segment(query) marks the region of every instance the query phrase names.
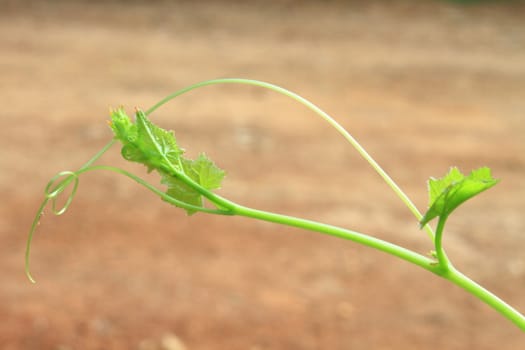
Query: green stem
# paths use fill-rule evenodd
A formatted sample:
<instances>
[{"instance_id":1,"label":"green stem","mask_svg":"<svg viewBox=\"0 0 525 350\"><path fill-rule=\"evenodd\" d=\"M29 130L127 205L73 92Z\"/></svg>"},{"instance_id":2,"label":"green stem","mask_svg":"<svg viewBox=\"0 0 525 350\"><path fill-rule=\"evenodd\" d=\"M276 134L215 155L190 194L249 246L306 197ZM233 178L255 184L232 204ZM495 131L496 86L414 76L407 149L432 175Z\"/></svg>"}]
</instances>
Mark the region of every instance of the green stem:
<instances>
[{"instance_id":1,"label":"green stem","mask_svg":"<svg viewBox=\"0 0 525 350\"><path fill-rule=\"evenodd\" d=\"M45 208L50 199L51 198L45 198L42 202L32 223L29 234L26 244L25 259L25 272L27 277L32 283L36 283L30 272L30 256L32 240L35 232Z\"/></svg>"},{"instance_id":2,"label":"green stem","mask_svg":"<svg viewBox=\"0 0 525 350\"><path fill-rule=\"evenodd\" d=\"M516 310L502 300L449 265L446 256L447 268L443 270L443 263L435 264L433 260L407 249L371 236L355 231L313 221L255 209L239 205L233 202L226 200L230 205L230 210L217 210L191 206L174 199L137 176L119 168L103 165L86 167L76 172L77 177L82 173L97 170L106 170L116 172L131 178L168 202L184 208L199 210L210 214L229 215L237 215L312 231L321 233L349 240L384 252L397 257L421 267L454 283L486 303L514 323L521 329L525 331L525 318ZM436 232L436 237L440 237L443 229L445 219L441 221ZM31 281L35 282L29 272L29 266L26 264L26 272ZM47 197L40 209L40 213L49 199ZM29 259L29 241L26 253L26 259ZM33 223L34 228L38 223L38 216ZM438 242L436 249L438 253L440 246ZM215 194L224 201L225 199Z\"/></svg>"},{"instance_id":3,"label":"green stem","mask_svg":"<svg viewBox=\"0 0 525 350\"><path fill-rule=\"evenodd\" d=\"M118 139L113 139L105 145L100 151L80 168L80 170L81 170L90 166L97 160L114 145L117 140Z\"/></svg>"},{"instance_id":4,"label":"green stem","mask_svg":"<svg viewBox=\"0 0 525 350\"><path fill-rule=\"evenodd\" d=\"M170 166L168 173L176 177L182 181L187 185L197 191L215 205L224 212L231 212L237 205L233 202L206 189L201 186L190 178L190 177L176 169L166 157L165 160Z\"/></svg>"},{"instance_id":5,"label":"green stem","mask_svg":"<svg viewBox=\"0 0 525 350\"><path fill-rule=\"evenodd\" d=\"M182 174L181 179L220 207L226 208L232 213L238 215L304 229L347 239L387 253L419 266L448 280L464 289L490 306L517 325L520 329L525 330L525 317L502 300L455 269L446 255L442 245L443 230L447 217L440 217L435 235L428 223L424 228L428 234L434 241L438 263L417 253L385 241L357 232L313 221L258 210L238 205L206 190L201 187L188 177ZM422 215L408 197L390 177L366 151L340 124L314 104L300 96L290 91L275 85L260 81L234 78L210 80L191 85L168 96L149 109L145 114L149 114L172 99L194 89L209 85L235 83L258 86L283 94L299 102L320 116L337 130L358 152L373 168L404 203L418 220L422 220ZM169 170L176 172L174 168Z\"/></svg>"},{"instance_id":6,"label":"green stem","mask_svg":"<svg viewBox=\"0 0 525 350\"><path fill-rule=\"evenodd\" d=\"M220 208L227 209L231 209L235 204L226 199L216 195L210 191L204 188L194 181L188 176L184 172L182 164L181 165L179 157L179 162L180 170L176 168L174 164L170 160L167 156L162 150L162 148L153 134L149 126L145 126L145 130L148 134L149 138L154 145L157 151L162 157L167 165L163 170L182 181L189 186L197 191L206 198L210 200ZM138 111L139 114L144 112Z\"/></svg>"},{"instance_id":7,"label":"green stem","mask_svg":"<svg viewBox=\"0 0 525 350\"><path fill-rule=\"evenodd\" d=\"M501 299L454 268L444 250L442 242L443 233L445 224L448 218L448 215L439 216L438 224L436 228L435 243L436 256L438 261L438 275L454 283L484 302L518 326L520 329L525 330L525 317L516 310Z\"/></svg>"},{"instance_id":8,"label":"green stem","mask_svg":"<svg viewBox=\"0 0 525 350\"><path fill-rule=\"evenodd\" d=\"M372 167L396 194L408 208L418 221L422 219L422 215L417 208L409 198L394 181L358 142L356 139L333 118L316 105L297 94L293 92L276 85L261 81L248 79L236 78L225 78L221 79L217 79L200 82L187 87L173 93L161 100L145 112L148 115L169 101L183 94L195 89L206 86L218 84L240 84L258 86L281 94L291 98L311 110L326 121L340 133L358 152ZM425 225L424 229L432 240L434 238L434 234L430 225Z\"/></svg>"},{"instance_id":9,"label":"green stem","mask_svg":"<svg viewBox=\"0 0 525 350\"><path fill-rule=\"evenodd\" d=\"M525 316L498 297L457 270L451 265L443 251L437 250L439 256L444 260L438 264L426 257L404 248L388 242L354 231L313 221L272 213L241 206L234 207L235 214L247 217L304 229L329 235L353 241L384 252L397 257L421 267L433 273L446 279L460 287L487 304L516 325L521 329L525 331Z\"/></svg>"},{"instance_id":10,"label":"green stem","mask_svg":"<svg viewBox=\"0 0 525 350\"><path fill-rule=\"evenodd\" d=\"M438 222L436 229L435 239L434 239L436 255L439 265L443 271L447 271L450 267L450 262L443 248L442 241L443 232L446 221L449 216L440 216Z\"/></svg>"},{"instance_id":11,"label":"green stem","mask_svg":"<svg viewBox=\"0 0 525 350\"><path fill-rule=\"evenodd\" d=\"M517 326L523 331L525 332L525 316L501 299L457 270L453 267L449 265L449 269L442 277L450 281L465 290L490 306Z\"/></svg>"},{"instance_id":12,"label":"green stem","mask_svg":"<svg viewBox=\"0 0 525 350\"><path fill-rule=\"evenodd\" d=\"M304 229L329 235L353 241L389 254L397 257L421 267L457 285L487 304L516 325L521 329L525 331L525 316L498 297L457 270L451 265L443 250L436 247L438 255L441 259L437 265L433 260L412 251L388 242L358 232L309 220L272 213L237 205L233 210L235 214L247 217ZM440 228L436 232L436 238L442 230L445 220L443 220Z\"/></svg>"},{"instance_id":13,"label":"green stem","mask_svg":"<svg viewBox=\"0 0 525 350\"><path fill-rule=\"evenodd\" d=\"M273 213L255 209L239 205L236 205L233 209L234 214L256 219L304 229L337 237L352 241L384 252L412 263L432 272L437 273L438 268L433 260L407 249L391 243L359 232L338 227L314 221Z\"/></svg>"},{"instance_id":14,"label":"green stem","mask_svg":"<svg viewBox=\"0 0 525 350\"><path fill-rule=\"evenodd\" d=\"M97 170L105 170L114 172L125 176L135 181L139 184L143 186L155 194L165 201L171 204L184 209L198 211L210 214L225 215L233 215L231 211L227 210L215 209L211 209L198 206L191 205L176 199L147 182L141 178L123 169L111 166L99 165L95 166L91 166L77 171L76 174L79 175L86 172Z\"/></svg>"}]
</instances>

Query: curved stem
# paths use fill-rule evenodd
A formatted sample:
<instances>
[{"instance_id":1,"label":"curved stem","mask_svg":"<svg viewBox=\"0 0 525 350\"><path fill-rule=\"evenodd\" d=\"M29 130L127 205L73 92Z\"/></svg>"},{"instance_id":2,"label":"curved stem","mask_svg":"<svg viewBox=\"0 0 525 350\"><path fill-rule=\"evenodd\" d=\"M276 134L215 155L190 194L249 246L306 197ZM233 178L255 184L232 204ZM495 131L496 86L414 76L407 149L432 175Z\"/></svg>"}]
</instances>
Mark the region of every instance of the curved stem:
<instances>
[{"instance_id":1,"label":"curved stem","mask_svg":"<svg viewBox=\"0 0 525 350\"><path fill-rule=\"evenodd\" d=\"M99 165L85 168L77 172L77 176L85 172L96 170L106 170L116 172L132 179L148 189L166 201L186 209L192 209L211 214L228 215L238 215L294 227L301 228L342 238L356 242L379 250L401 258L433 272L437 271L435 265L431 259L409 250L386 241L381 240L365 234L342 228L309 220L278 214L264 211L242 206L217 195L214 195L214 200L218 198L220 203L226 200L229 204L230 210L216 210L193 206L177 200L166 194L137 176L122 169L110 166ZM204 189L196 184L199 191ZM193 182L190 178L189 181Z\"/></svg>"},{"instance_id":2,"label":"curved stem","mask_svg":"<svg viewBox=\"0 0 525 350\"><path fill-rule=\"evenodd\" d=\"M525 316L498 297L457 270L451 265L440 245L436 248L438 253L439 264L428 258L412 251L396 245L359 232L317 222L283 215L263 211L241 206L237 206L234 210L234 214L257 219L318 232L345 239L376 249L397 257L421 267L449 281L462 288L488 305L519 327L520 329L525 331ZM438 233L443 230L436 232L436 237L438 237ZM441 225L444 225L444 219Z\"/></svg>"},{"instance_id":3,"label":"curved stem","mask_svg":"<svg viewBox=\"0 0 525 350\"><path fill-rule=\"evenodd\" d=\"M288 90L273 84L256 80L237 78L224 78L204 81L194 84L169 95L150 108L145 113L148 115L163 105L176 97L195 89L209 85L222 84L241 84L257 86L268 89L294 99L315 113L326 121L340 133L358 152L372 167L403 202L408 208L418 221L422 219L422 215L413 203L394 181L380 166L358 142L356 139L328 114L311 102L297 94ZM428 224L423 227L431 239L434 239L434 233Z\"/></svg>"},{"instance_id":4,"label":"curved stem","mask_svg":"<svg viewBox=\"0 0 525 350\"><path fill-rule=\"evenodd\" d=\"M446 221L449 216L440 216L439 218L434 241L435 245L436 256L438 260L439 264L443 271L447 271L450 267L450 262L443 248L442 241L443 232Z\"/></svg>"},{"instance_id":5,"label":"curved stem","mask_svg":"<svg viewBox=\"0 0 525 350\"><path fill-rule=\"evenodd\" d=\"M32 283L36 283L30 272L30 256L32 240L35 232L45 208L50 199L46 197L42 202L32 223L26 244L25 259L25 273L27 277Z\"/></svg>"},{"instance_id":6,"label":"curved stem","mask_svg":"<svg viewBox=\"0 0 525 350\"><path fill-rule=\"evenodd\" d=\"M525 332L525 316L501 299L457 270L453 267L449 265L449 270L442 277L450 281L465 290L490 306L517 326L523 331Z\"/></svg>"},{"instance_id":7,"label":"curved stem","mask_svg":"<svg viewBox=\"0 0 525 350\"><path fill-rule=\"evenodd\" d=\"M106 152L116 143L117 139L114 138L105 145L100 151L80 168L80 170L81 170L90 166L97 160Z\"/></svg>"},{"instance_id":8,"label":"curved stem","mask_svg":"<svg viewBox=\"0 0 525 350\"><path fill-rule=\"evenodd\" d=\"M446 217L440 217L435 235L428 223L424 228L430 237L434 241L438 264L428 258L414 252L390 243L358 232L316 222L258 210L237 205L228 201L228 208L235 214L323 233L354 241L390 254L417 265L438 275L461 287L489 305L520 327L525 330L525 317L490 292L462 274L452 266L442 246L442 238ZM257 86L271 90L292 98L316 113L336 129L358 152L374 169L404 203L420 222L422 215L408 197L390 177L357 141L354 137L350 134L328 114L306 99L290 91L275 85L260 81L244 79L216 79L202 82L187 87L168 96L149 109L145 114L149 114L172 99L194 89L209 85L235 83ZM188 178L183 181L189 183L194 182ZM203 195L212 200L208 195Z\"/></svg>"},{"instance_id":9,"label":"curved stem","mask_svg":"<svg viewBox=\"0 0 525 350\"><path fill-rule=\"evenodd\" d=\"M135 181L149 190L158 196L165 201L178 207L185 209L193 210L202 212L210 214L225 215L233 215L232 211L228 210L212 209L191 205L176 199L170 196L144 180L141 178L123 169L111 166L98 165L84 168L76 172L77 175L91 171L98 170L105 170L115 172L125 176Z\"/></svg>"},{"instance_id":10,"label":"curved stem","mask_svg":"<svg viewBox=\"0 0 525 350\"><path fill-rule=\"evenodd\" d=\"M232 211L237 205L233 202L204 188L194 181L187 175L177 170L166 157L166 162L172 166L168 170L169 173L175 176L182 181L187 185L198 192L218 207L224 209L221 211L227 212Z\"/></svg>"},{"instance_id":11,"label":"curved stem","mask_svg":"<svg viewBox=\"0 0 525 350\"><path fill-rule=\"evenodd\" d=\"M442 242L443 233L445 224L448 218L447 214L439 217L435 238L435 249L438 262L437 266L439 267L438 274L444 278L459 286L493 308L498 312L507 318L523 330L525 330L525 316L521 314L516 310L501 299L454 268L454 267L445 253Z\"/></svg>"},{"instance_id":12,"label":"curved stem","mask_svg":"<svg viewBox=\"0 0 525 350\"><path fill-rule=\"evenodd\" d=\"M234 214L247 217L285 225L330 235L352 241L384 252L397 257L421 267L434 273L438 273L438 268L432 259L426 257L415 252L389 242L355 231L342 228L305 219L263 211L243 206L238 205L233 209Z\"/></svg>"}]
</instances>

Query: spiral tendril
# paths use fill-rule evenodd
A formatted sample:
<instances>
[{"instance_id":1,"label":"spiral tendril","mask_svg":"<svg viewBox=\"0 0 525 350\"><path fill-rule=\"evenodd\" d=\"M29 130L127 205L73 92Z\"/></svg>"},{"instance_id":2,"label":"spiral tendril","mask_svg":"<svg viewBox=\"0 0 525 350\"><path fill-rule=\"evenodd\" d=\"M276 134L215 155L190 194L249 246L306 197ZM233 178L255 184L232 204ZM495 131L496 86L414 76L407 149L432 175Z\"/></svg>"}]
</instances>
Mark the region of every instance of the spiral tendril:
<instances>
[{"instance_id":1,"label":"spiral tendril","mask_svg":"<svg viewBox=\"0 0 525 350\"><path fill-rule=\"evenodd\" d=\"M61 215L67 211L72 202L77 190L79 182L79 178L77 172L67 171L62 171L51 178L44 190L45 196L48 200L51 200L52 206L51 205L53 214L57 215ZM57 209L57 200L60 195L71 183L73 181L73 187L71 191L67 197L65 202L63 206L59 209ZM54 184L62 177L66 177L56 185Z\"/></svg>"}]
</instances>

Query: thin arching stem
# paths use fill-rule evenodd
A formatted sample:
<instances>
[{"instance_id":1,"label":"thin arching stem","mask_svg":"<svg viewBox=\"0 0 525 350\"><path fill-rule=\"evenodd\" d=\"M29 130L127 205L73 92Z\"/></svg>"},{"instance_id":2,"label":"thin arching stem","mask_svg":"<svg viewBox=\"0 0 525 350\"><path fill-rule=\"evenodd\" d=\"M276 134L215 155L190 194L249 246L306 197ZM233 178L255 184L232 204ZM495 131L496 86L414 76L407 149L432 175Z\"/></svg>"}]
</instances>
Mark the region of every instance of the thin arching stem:
<instances>
[{"instance_id":1,"label":"thin arching stem","mask_svg":"<svg viewBox=\"0 0 525 350\"><path fill-rule=\"evenodd\" d=\"M422 215L417 208L406 194L359 143L356 139L333 118L319 107L303 97L291 91L276 85L261 81L248 79L236 78L224 78L220 79L209 80L197 83L175 92L166 97L147 110L146 113L148 115L166 103L175 98L192 90L206 86L220 84L240 84L257 86L263 88L276 92L291 98L300 103L315 113L327 122L339 132L358 152L372 167L396 194L408 208L418 221L422 219ZM424 229L432 240L434 239L434 233L432 229L429 225L425 225Z\"/></svg>"},{"instance_id":2,"label":"thin arching stem","mask_svg":"<svg viewBox=\"0 0 525 350\"><path fill-rule=\"evenodd\" d=\"M185 203L170 196L166 193L160 190L146 181L139 177L123 169L117 167L102 165L97 165L84 168L76 172L77 175L87 172L98 170L102 170L111 171L125 176L133 180L139 184L143 186L167 202L171 204L184 209L202 212L210 214L225 215L233 215L233 212L229 210L218 209L214 209L202 207L197 206Z\"/></svg>"},{"instance_id":3,"label":"thin arching stem","mask_svg":"<svg viewBox=\"0 0 525 350\"><path fill-rule=\"evenodd\" d=\"M32 283L36 283L30 272L30 262L31 246L34 234L39 223L40 219L43 214L45 208L50 199L46 197L42 202L32 223L26 244L25 259L25 272L27 277Z\"/></svg>"},{"instance_id":4,"label":"thin arching stem","mask_svg":"<svg viewBox=\"0 0 525 350\"><path fill-rule=\"evenodd\" d=\"M436 247L437 263L414 252L367 235L307 220L257 210L237 205L229 201L229 210L235 214L311 230L344 238L378 249L420 266L446 279L463 288L495 309L514 323L521 329L525 331L525 317L502 300L455 269L448 259L442 246L442 236L446 218L440 218L436 235L428 224L423 227L433 240ZM194 89L209 85L235 83L258 86L280 93L297 101L309 108L335 128L359 153L373 168L398 196L420 222L423 216L408 197L390 177L357 141L344 128L325 112L306 99L290 91L275 85L260 81L244 79L217 79L197 83L171 94L149 109L145 114L149 114L172 99ZM189 183L194 182L189 178L180 179Z\"/></svg>"}]
</instances>

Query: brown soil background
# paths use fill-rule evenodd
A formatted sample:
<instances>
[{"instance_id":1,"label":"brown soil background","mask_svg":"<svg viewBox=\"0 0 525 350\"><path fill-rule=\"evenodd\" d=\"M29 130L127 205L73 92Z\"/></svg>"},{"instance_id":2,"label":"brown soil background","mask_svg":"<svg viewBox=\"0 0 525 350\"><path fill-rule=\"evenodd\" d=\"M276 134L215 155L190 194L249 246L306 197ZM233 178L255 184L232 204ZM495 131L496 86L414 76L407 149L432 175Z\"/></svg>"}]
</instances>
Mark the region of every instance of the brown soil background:
<instances>
[{"instance_id":1,"label":"brown soil background","mask_svg":"<svg viewBox=\"0 0 525 350\"><path fill-rule=\"evenodd\" d=\"M0 349L177 349L176 338L189 349L525 349L524 333L462 290L418 268L384 254L347 241L241 218L198 215L188 217L180 210L172 208L126 178L104 172L83 175L75 202L63 217L44 216L32 247L32 271L38 282L33 286L24 277L23 262L26 235L48 179L62 169L77 169L111 138L106 122L108 106L147 107L169 93L198 81L219 77L244 77L274 82L313 100L347 127L423 210L426 206L426 178L443 175L452 164L466 171L488 164L502 183L463 207L449 221L444 243L455 265L520 310L525 312L525 182L525 4L516 2L485 3L466 6L436 1L266 2L162 2L0 1L0 192L3 198L0 207ZM379 178L334 130L299 104L259 88L228 85L208 87L181 97L153 115L158 123L173 130L190 155L205 151L229 173L219 194L249 206L314 219L358 230L425 253L433 247L408 211ZM100 161L144 173L144 169L123 162L116 147Z\"/></svg>"}]
</instances>

